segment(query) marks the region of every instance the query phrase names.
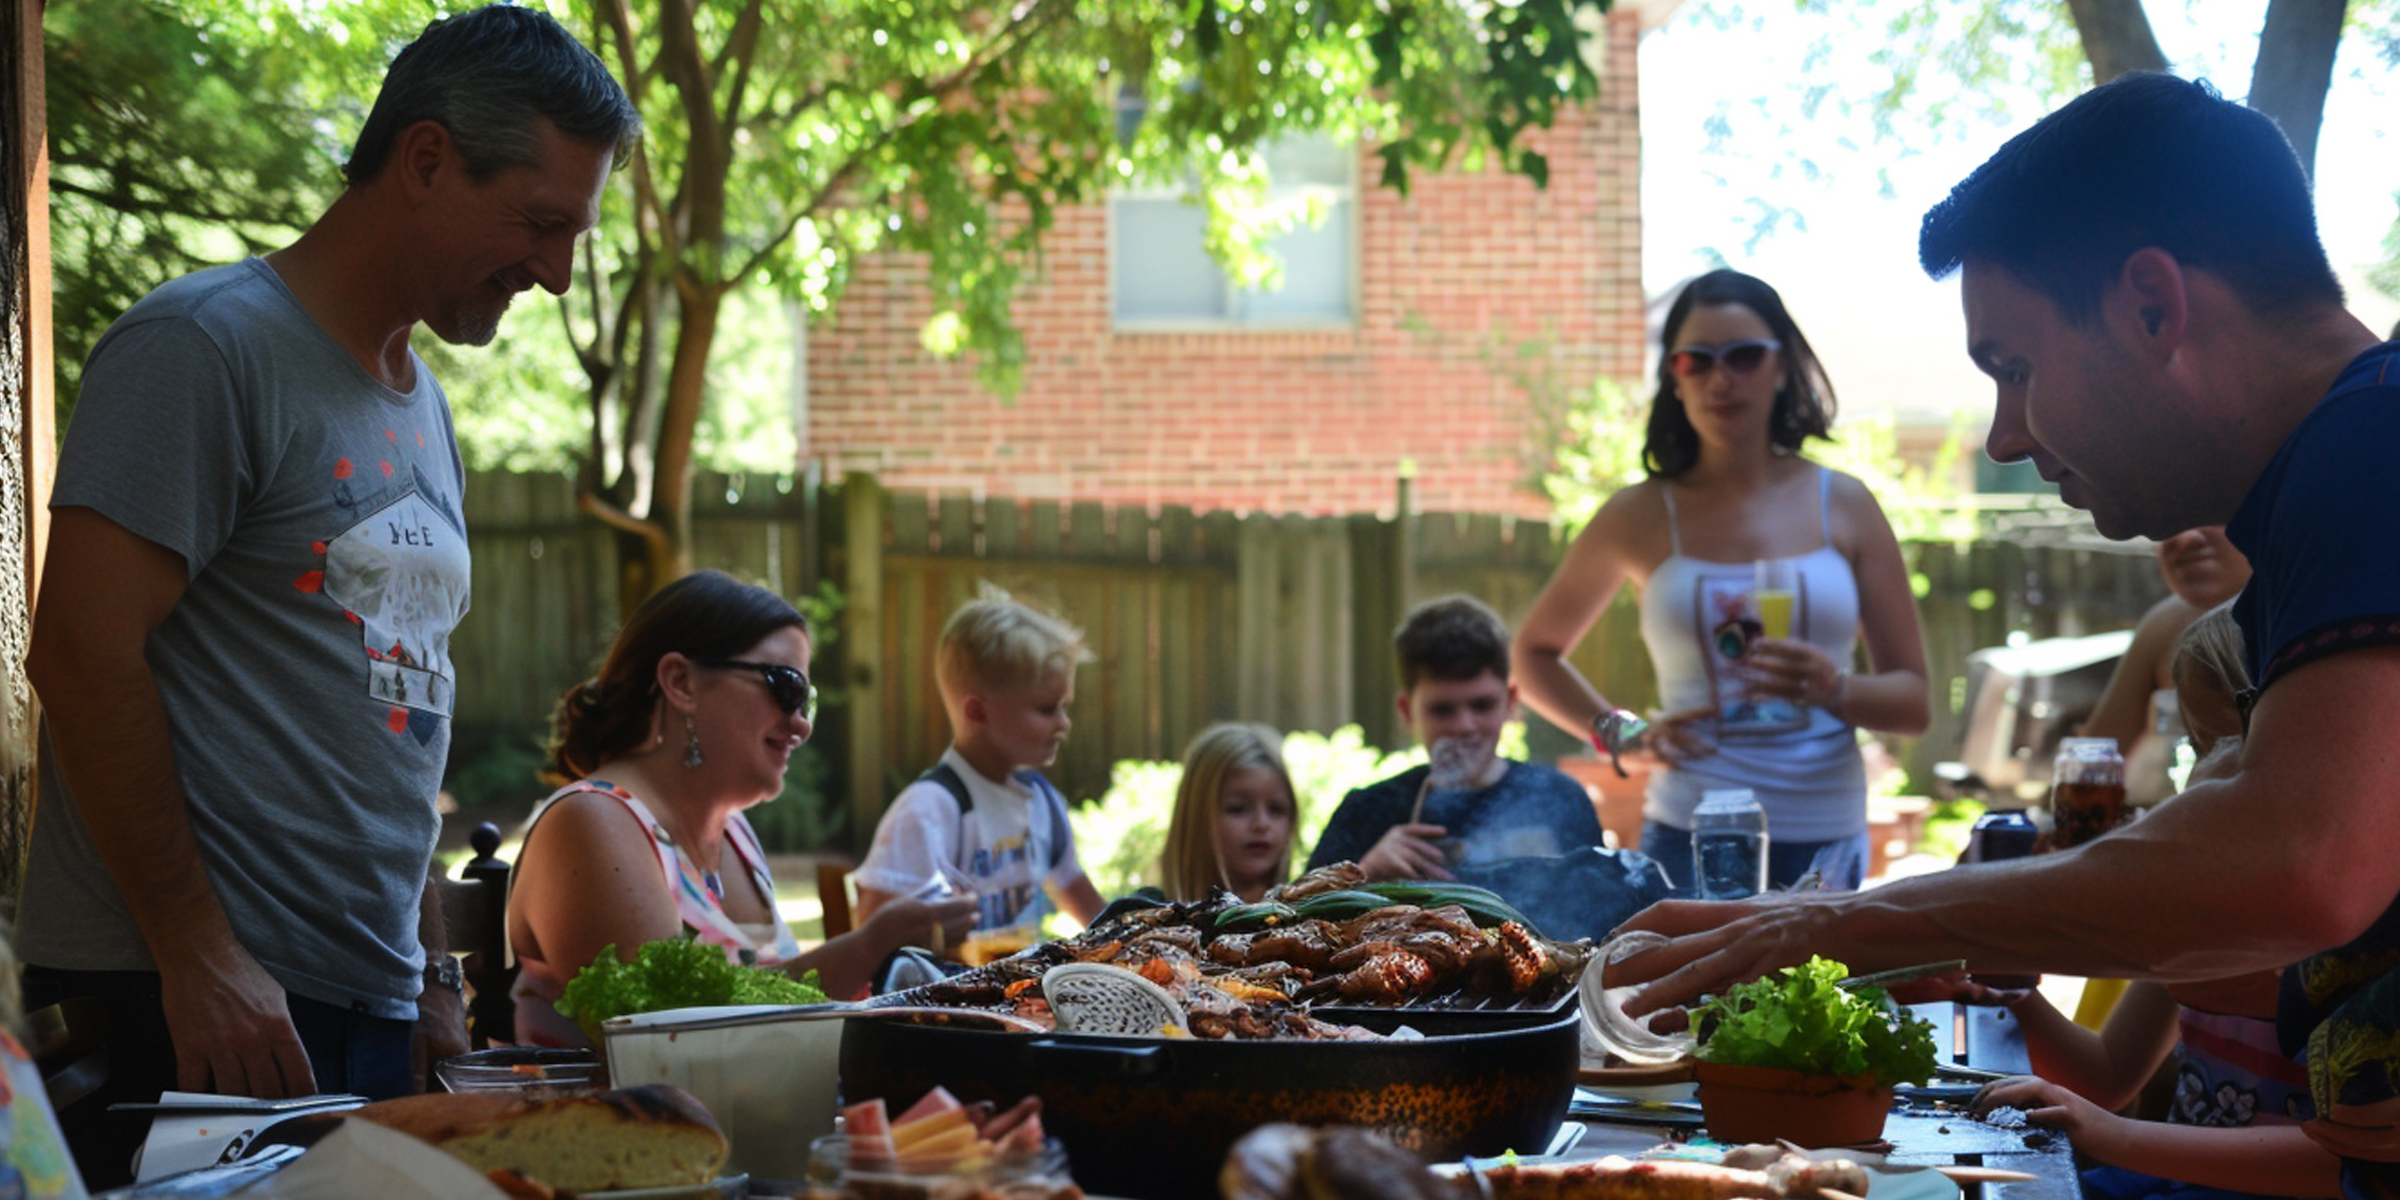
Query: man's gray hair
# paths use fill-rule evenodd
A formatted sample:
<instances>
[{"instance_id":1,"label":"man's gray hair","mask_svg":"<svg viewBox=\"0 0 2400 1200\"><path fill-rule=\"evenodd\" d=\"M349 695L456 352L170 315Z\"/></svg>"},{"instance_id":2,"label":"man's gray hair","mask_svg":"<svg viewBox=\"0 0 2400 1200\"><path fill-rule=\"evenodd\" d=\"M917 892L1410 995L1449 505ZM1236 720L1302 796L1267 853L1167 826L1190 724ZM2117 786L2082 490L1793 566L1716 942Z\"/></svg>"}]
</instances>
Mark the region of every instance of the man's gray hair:
<instances>
[{"instance_id":1,"label":"man's gray hair","mask_svg":"<svg viewBox=\"0 0 2400 1200\"><path fill-rule=\"evenodd\" d=\"M447 130L472 179L486 179L505 169L535 165L539 128L535 118L546 118L564 135L587 144L613 146L618 166L630 158L643 126L638 111L599 58L548 14L510 4L494 4L433 22L394 59L343 172L353 185L381 173L401 132L420 121L435 120Z\"/></svg>"}]
</instances>

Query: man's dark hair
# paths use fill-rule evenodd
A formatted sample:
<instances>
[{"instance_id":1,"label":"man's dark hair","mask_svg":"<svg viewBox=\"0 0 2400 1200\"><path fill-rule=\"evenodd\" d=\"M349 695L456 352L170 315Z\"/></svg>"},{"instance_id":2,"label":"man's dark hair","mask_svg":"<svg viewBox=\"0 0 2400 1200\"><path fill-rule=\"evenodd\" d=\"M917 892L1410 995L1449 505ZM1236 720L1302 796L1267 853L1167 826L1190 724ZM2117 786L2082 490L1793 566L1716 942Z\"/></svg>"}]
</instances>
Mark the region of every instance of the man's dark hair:
<instances>
[{"instance_id":1,"label":"man's dark hair","mask_svg":"<svg viewBox=\"0 0 2400 1200\"><path fill-rule=\"evenodd\" d=\"M2225 280L2254 311L2269 314L2342 301L2342 292L2317 235L2308 182L2289 142L2268 116L2222 98L2210 84L2158 73L2133 73L2091 90L2012 139L1925 215L1920 240L1921 264L1937 280L1971 259L1995 265L2056 304L2068 323L2087 327L2097 317L2101 296L2133 253L2153 246Z\"/></svg>"},{"instance_id":2,"label":"man's dark hair","mask_svg":"<svg viewBox=\"0 0 2400 1200\"><path fill-rule=\"evenodd\" d=\"M1770 442L1776 451L1796 454L1808 437L1828 438L1837 402L1830 381L1777 291L1758 278L1722 267L1697 277L1676 297L1663 321L1656 390L1647 424L1643 463L1649 477L1674 479L1698 464L1699 436L1675 390L1672 360L1685 322L1695 307L1738 304L1758 315L1781 346L1778 355L1785 371L1770 412Z\"/></svg>"},{"instance_id":3,"label":"man's dark hair","mask_svg":"<svg viewBox=\"0 0 2400 1200\"><path fill-rule=\"evenodd\" d=\"M546 118L568 137L592 146L614 146L617 166L624 165L641 136L640 114L598 57L548 14L508 4L494 4L432 22L393 61L343 172L353 185L378 176L403 130L425 119L439 122L448 132L472 179L486 180L504 169L535 166L538 128L535 118Z\"/></svg>"},{"instance_id":4,"label":"man's dark hair","mask_svg":"<svg viewBox=\"0 0 2400 1200\"><path fill-rule=\"evenodd\" d=\"M1487 604L1466 595L1451 595L1430 600L1412 609L1394 635L1400 688L1408 691L1424 678L1454 682L1476 679L1488 670L1504 681L1510 676L1510 636L1504 621Z\"/></svg>"}]
</instances>

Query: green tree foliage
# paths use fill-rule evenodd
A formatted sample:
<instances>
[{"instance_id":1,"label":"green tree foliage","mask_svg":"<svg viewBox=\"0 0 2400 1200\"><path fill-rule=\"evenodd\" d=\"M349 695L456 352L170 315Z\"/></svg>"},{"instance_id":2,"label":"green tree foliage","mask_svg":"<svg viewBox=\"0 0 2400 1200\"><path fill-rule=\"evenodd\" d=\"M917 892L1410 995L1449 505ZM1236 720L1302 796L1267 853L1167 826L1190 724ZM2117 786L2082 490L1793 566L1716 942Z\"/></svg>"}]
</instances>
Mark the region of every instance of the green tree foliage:
<instances>
[{"instance_id":1,"label":"green tree foliage","mask_svg":"<svg viewBox=\"0 0 2400 1200\"><path fill-rule=\"evenodd\" d=\"M789 305L816 319L832 309L858 255L894 249L923 256L935 292L926 346L967 356L995 390L1012 388L1025 350L1009 313L1059 205L1092 201L1123 180L1191 179L1209 207L1212 247L1248 279L1272 281L1264 240L1298 215L1262 206L1261 145L1288 134L1326 133L1375 145L1384 184L1404 188L1413 170L1494 166L1546 179L1547 162L1518 136L1598 91L1586 53L1606 0L1407 3L1349 0L549 0L544 5L603 54L641 106L650 131L582 255L580 285L543 320L527 305L488 355L421 346L458 401L461 428L478 465L553 465L572 427L589 510L623 533L629 598L684 569L691 475L712 441L746 459L776 450L769 428L791 378L780 340ZM126 304L173 274L289 241L340 185L336 170L390 54L453 3L428 0L54 0L46 14L58 187L60 350L73 363ZM574 418L556 403L562 393L582 397Z\"/></svg>"},{"instance_id":2,"label":"green tree foliage","mask_svg":"<svg viewBox=\"0 0 2400 1200\"><path fill-rule=\"evenodd\" d=\"M82 362L108 322L167 277L288 242L313 217L338 183L300 63L265 52L255 26L205 6L174 6L159 0L57 0L45 9L47 117L50 135L55 339L62 419L79 385Z\"/></svg>"},{"instance_id":3,"label":"green tree foliage","mask_svg":"<svg viewBox=\"0 0 2400 1200\"><path fill-rule=\"evenodd\" d=\"M1128 0L1102 5L1060 0L695 0L679 3L591 0L579 13L593 42L627 82L651 130L627 178L627 219L611 222L585 258L587 284L566 301L567 324L590 385L591 439L585 459L584 508L621 532L629 600L685 569L694 432L710 398L708 368L732 294L766 290L818 316L835 304L857 256L894 249L926 262L935 312L921 339L937 353L970 355L982 380L1003 393L1013 388L1025 351L1009 311L1060 205L1091 201L1122 180L1193 178L1209 210L1212 249L1252 277L1259 277L1261 144L1288 133L1325 132L1376 142L1385 184L1404 188L1412 170L1458 161L1499 165L1544 180L1548 164L1516 136L1597 89L1583 46L1605 4L1592 0L1394 5L1366 0Z\"/></svg>"}]
</instances>

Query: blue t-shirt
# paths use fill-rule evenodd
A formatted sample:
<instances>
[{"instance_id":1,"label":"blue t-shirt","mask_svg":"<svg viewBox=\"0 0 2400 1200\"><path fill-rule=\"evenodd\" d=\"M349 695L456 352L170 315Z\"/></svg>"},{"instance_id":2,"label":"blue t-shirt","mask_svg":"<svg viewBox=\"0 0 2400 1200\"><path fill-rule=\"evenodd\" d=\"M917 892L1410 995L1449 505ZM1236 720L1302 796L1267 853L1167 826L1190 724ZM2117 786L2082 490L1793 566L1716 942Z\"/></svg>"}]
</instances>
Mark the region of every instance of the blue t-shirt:
<instances>
[{"instance_id":1,"label":"blue t-shirt","mask_svg":"<svg viewBox=\"0 0 2400 1200\"><path fill-rule=\"evenodd\" d=\"M2227 528L2228 537L2251 561L2255 574L2233 609L2244 636L2247 663L2261 693L2298 666L2344 651L2400 644L2400 495L2390 485L2393 449L2400 446L2400 343L2386 343L2355 358L2276 454ZM2355 1148L2370 1147L2376 1163L2345 1153L2345 1192L2391 1195L2400 1185L2400 1072L2400 897L2381 917L2352 942L2310 957L2284 972L2277 1023L2285 1052L2307 1057L2317 1111L2347 1127Z\"/></svg>"},{"instance_id":2,"label":"blue t-shirt","mask_svg":"<svg viewBox=\"0 0 2400 1200\"><path fill-rule=\"evenodd\" d=\"M1437 791L1428 796L1419 823L1439 825L1460 844L1456 862L1467 864L1522 857L1547 857L1603 843L1603 836L1590 795L1577 783L1551 767L1512 761L1499 782L1474 791ZM1424 764L1349 793L1327 823L1306 865L1312 870L1335 862L1360 860L1392 826L1407 823L1431 767Z\"/></svg>"}]
</instances>

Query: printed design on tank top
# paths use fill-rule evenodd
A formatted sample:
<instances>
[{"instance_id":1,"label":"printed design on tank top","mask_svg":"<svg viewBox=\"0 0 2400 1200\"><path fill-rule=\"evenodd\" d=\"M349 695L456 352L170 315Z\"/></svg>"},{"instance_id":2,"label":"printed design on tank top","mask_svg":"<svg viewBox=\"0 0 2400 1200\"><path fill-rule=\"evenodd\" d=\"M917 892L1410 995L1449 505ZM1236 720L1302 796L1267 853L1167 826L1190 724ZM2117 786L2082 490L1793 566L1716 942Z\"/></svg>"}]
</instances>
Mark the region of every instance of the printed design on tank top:
<instances>
[{"instance_id":1,"label":"printed design on tank top","mask_svg":"<svg viewBox=\"0 0 2400 1200\"><path fill-rule=\"evenodd\" d=\"M1694 575L1693 636L1699 645L1718 715L1718 729L1721 739L1806 729L1809 718L1805 706L1786 699L1753 695L1743 667L1754 645L1766 636L1755 592L1753 571L1746 565L1736 572L1717 572L1704 568ZM1807 627L1808 581L1805 572L1792 570L1791 637L1804 638Z\"/></svg>"}]
</instances>

